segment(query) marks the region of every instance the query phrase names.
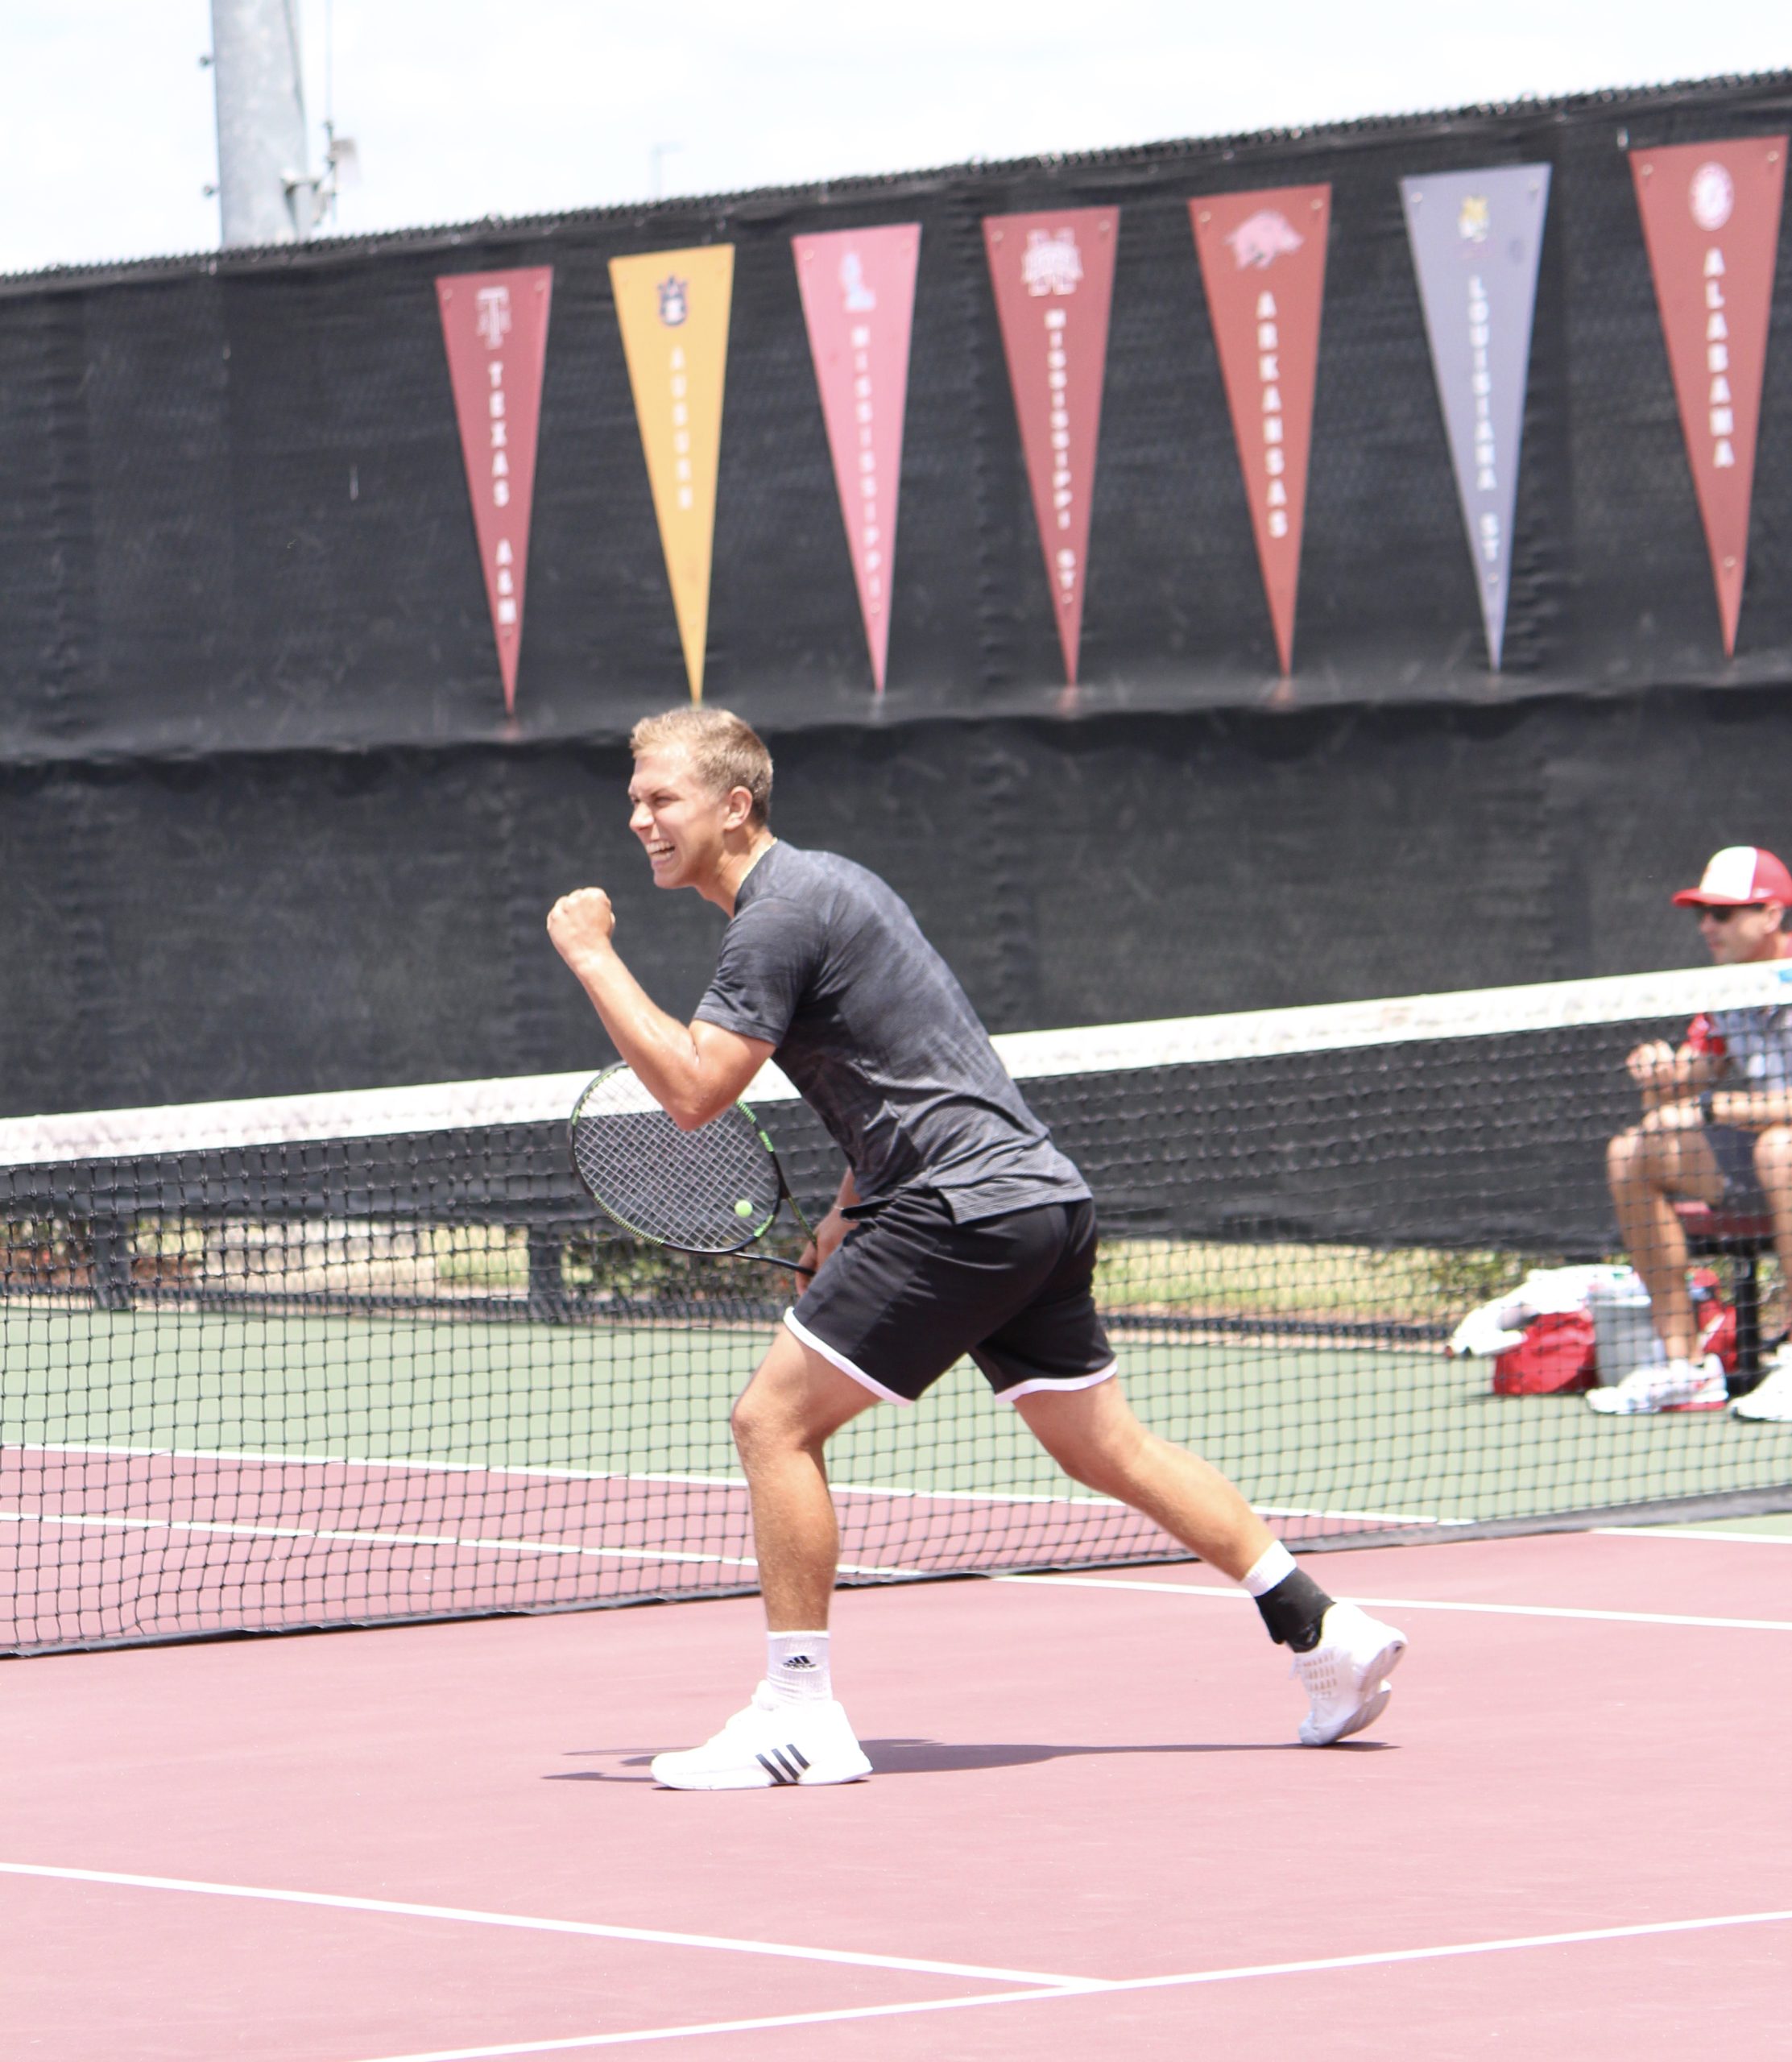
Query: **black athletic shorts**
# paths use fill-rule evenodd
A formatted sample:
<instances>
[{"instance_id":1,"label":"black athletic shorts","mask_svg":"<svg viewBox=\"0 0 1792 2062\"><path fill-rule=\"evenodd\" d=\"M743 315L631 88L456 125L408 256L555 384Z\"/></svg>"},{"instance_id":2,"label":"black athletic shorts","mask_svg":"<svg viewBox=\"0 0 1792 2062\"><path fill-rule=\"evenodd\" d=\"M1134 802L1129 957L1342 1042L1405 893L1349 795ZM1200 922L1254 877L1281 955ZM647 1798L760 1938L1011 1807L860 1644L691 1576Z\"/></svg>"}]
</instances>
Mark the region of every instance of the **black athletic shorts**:
<instances>
[{"instance_id":1,"label":"black athletic shorts","mask_svg":"<svg viewBox=\"0 0 1792 2062\"><path fill-rule=\"evenodd\" d=\"M1754 1157L1760 1132L1715 1124L1705 1125L1703 1134L1726 1182L1721 1206L1732 1212L1766 1215L1772 1210L1770 1203L1761 1186Z\"/></svg>"},{"instance_id":2,"label":"black athletic shorts","mask_svg":"<svg viewBox=\"0 0 1792 2062\"><path fill-rule=\"evenodd\" d=\"M1096 1249L1095 1211L1091 1201L1052 1203L966 1224L956 1224L937 1192L912 1189L855 1224L784 1319L795 1336L882 1399L912 1404L962 1356L969 1353L999 1397L1090 1388L1114 1373L1115 1359L1094 1305L1091 1282Z\"/></svg>"}]
</instances>

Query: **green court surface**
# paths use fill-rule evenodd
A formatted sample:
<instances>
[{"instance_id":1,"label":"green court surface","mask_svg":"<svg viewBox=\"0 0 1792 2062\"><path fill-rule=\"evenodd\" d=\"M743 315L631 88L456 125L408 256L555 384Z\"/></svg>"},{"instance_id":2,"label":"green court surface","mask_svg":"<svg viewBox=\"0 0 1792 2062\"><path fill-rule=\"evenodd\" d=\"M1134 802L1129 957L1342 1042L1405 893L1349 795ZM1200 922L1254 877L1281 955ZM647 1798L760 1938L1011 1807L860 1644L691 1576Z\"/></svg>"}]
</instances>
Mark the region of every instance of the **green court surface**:
<instances>
[{"instance_id":1,"label":"green court surface","mask_svg":"<svg viewBox=\"0 0 1792 2062\"><path fill-rule=\"evenodd\" d=\"M163 1309L114 1314L35 1297L0 1303L0 1440L7 1444L416 1463L604 1475L735 1476L727 1410L764 1348L765 1327L588 1322L558 1325L481 1319ZM1471 1522L1778 1488L1792 1481L1792 1426L1744 1425L1717 1411L1626 1419L1599 1418L1577 1397L1500 1398L1488 1393L1485 1366L1425 1351L1289 1339L1157 1331L1117 1341L1130 1397L1154 1429L1204 1452L1267 1509L1313 1515L1302 1536L1357 1531L1376 1522ZM839 1484L995 1499L1076 1497L1074 1492L969 1365L960 1364L914 1411L879 1406L840 1435L830 1454Z\"/></svg>"}]
</instances>

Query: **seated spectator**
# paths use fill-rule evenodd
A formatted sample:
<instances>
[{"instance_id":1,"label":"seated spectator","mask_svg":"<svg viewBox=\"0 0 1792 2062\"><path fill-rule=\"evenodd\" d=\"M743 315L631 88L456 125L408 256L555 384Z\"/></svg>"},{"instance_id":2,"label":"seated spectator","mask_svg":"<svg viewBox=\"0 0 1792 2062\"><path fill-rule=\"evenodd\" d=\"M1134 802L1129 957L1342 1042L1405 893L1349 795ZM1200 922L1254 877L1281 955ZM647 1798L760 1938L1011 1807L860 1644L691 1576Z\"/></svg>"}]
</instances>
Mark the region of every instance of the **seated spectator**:
<instances>
[{"instance_id":1,"label":"seated spectator","mask_svg":"<svg viewBox=\"0 0 1792 2062\"><path fill-rule=\"evenodd\" d=\"M1697 1331L1687 1282L1687 1238L1673 1207L1677 1199L1696 1200L1736 1213L1771 1216L1782 1280L1792 1284L1792 991L1786 1004L1715 1010L1695 1018L1678 1051L1662 1040L1638 1046L1626 1063L1643 1096L1642 1120L1611 1142L1608 1178L1626 1248L1650 1295L1653 1323L1666 1357L1588 1394L1594 1409L1617 1414L1721 1406L1726 1399L1721 1373L1697 1359ZM1674 905L1693 909L1711 959L1723 966L1792 958L1792 940L1782 926L1792 896L1792 875L1776 856L1761 848L1736 846L1715 854L1698 886L1674 895ZM1792 1368L1783 1356L1765 1381L1733 1407L1738 1417L1792 1420Z\"/></svg>"}]
</instances>

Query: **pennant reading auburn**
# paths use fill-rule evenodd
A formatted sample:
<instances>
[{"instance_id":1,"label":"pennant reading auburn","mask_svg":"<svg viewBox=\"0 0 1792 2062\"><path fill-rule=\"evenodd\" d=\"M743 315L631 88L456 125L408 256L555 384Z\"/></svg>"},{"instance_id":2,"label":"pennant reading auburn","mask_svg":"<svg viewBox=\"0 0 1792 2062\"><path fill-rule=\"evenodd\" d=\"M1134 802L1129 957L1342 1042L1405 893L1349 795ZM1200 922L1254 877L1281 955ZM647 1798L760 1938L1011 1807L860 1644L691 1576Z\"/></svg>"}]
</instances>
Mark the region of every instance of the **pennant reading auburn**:
<instances>
[{"instance_id":1,"label":"pennant reading auburn","mask_svg":"<svg viewBox=\"0 0 1792 2062\"><path fill-rule=\"evenodd\" d=\"M1633 151L1631 165L1682 424L1715 583L1725 656L1733 657L1745 571L1752 488L1788 138L1782 135Z\"/></svg>"},{"instance_id":2,"label":"pennant reading auburn","mask_svg":"<svg viewBox=\"0 0 1792 2062\"><path fill-rule=\"evenodd\" d=\"M1290 671L1328 233L1331 188L1321 185L1206 197L1189 202L1191 222L1226 388L1281 671Z\"/></svg>"},{"instance_id":3,"label":"pennant reading auburn","mask_svg":"<svg viewBox=\"0 0 1792 2062\"><path fill-rule=\"evenodd\" d=\"M734 251L729 244L612 259L609 270L693 702L701 702Z\"/></svg>"},{"instance_id":4,"label":"pennant reading auburn","mask_svg":"<svg viewBox=\"0 0 1792 2062\"><path fill-rule=\"evenodd\" d=\"M437 291L481 563L492 619L507 714L513 714L523 619L525 578L552 282L551 267L438 276Z\"/></svg>"},{"instance_id":5,"label":"pennant reading auburn","mask_svg":"<svg viewBox=\"0 0 1792 2062\"><path fill-rule=\"evenodd\" d=\"M1036 515L1069 684L1077 681L1091 511L1119 220L1118 209L1089 209L984 218L986 246Z\"/></svg>"},{"instance_id":6,"label":"pennant reading auburn","mask_svg":"<svg viewBox=\"0 0 1792 2062\"><path fill-rule=\"evenodd\" d=\"M793 238L800 290L871 656L875 694L884 692L889 634L889 603L920 225L910 224Z\"/></svg>"}]
</instances>

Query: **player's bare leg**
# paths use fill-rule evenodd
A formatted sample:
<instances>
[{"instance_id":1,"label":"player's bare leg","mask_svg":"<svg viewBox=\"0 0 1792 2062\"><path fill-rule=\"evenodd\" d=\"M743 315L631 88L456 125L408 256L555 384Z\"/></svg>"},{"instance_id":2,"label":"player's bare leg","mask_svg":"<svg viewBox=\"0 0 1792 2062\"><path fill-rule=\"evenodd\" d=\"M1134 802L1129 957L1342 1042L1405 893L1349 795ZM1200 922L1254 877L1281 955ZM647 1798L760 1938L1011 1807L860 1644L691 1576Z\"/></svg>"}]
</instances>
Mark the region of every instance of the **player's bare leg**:
<instances>
[{"instance_id":1,"label":"player's bare leg","mask_svg":"<svg viewBox=\"0 0 1792 2062\"><path fill-rule=\"evenodd\" d=\"M1697 1327L1686 1282L1688 1240L1673 1207L1675 1198L1715 1203L1722 1196L1724 1180L1708 1145L1695 1125L1667 1122L1658 1114L1613 1140L1608 1150L1608 1181L1625 1249L1649 1293L1656 1331L1670 1361L1690 1361L1696 1347Z\"/></svg>"},{"instance_id":2,"label":"player's bare leg","mask_svg":"<svg viewBox=\"0 0 1792 2062\"><path fill-rule=\"evenodd\" d=\"M786 1330L781 1329L732 1414L731 1427L749 1485L760 1584L769 1631L826 1629L838 1556L838 1526L828 1484L823 1450L828 1438L877 1400L871 1393Z\"/></svg>"},{"instance_id":3,"label":"player's bare leg","mask_svg":"<svg viewBox=\"0 0 1792 2062\"><path fill-rule=\"evenodd\" d=\"M747 1705L701 1747L655 1758L652 1772L668 1788L710 1790L842 1783L860 1779L871 1767L832 1689L827 1617L838 1567L838 1531L822 1452L828 1437L876 1400L871 1393L788 1333L781 1330L735 1410L731 1423L751 1497L755 1550L768 1623L766 1675Z\"/></svg>"},{"instance_id":4,"label":"player's bare leg","mask_svg":"<svg viewBox=\"0 0 1792 2062\"><path fill-rule=\"evenodd\" d=\"M1405 1637L1350 1604L1335 1603L1293 1559L1232 1484L1205 1460L1148 1431L1130 1409L1116 1378L1080 1390L1036 1393L1016 1399L1015 1407L1044 1447L1073 1479L1140 1510L1207 1563L1243 1584L1256 1600L1271 1636L1293 1652L1293 1671L1310 1694L1310 1711L1299 1728L1302 1743L1323 1746L1363 1729L1380 1715L1392 1691L1387 1679L1405 1650Z\"/></svg>"},{"instance_id":5,"label":"player's bare leg","mask_svg":"<svg viewBox=\"0 0 1792 2062\"><path fill-rule=\"evenodd\" d=\"M1273 1534L1234 1485L1205 1460L1149 1431L1131 1410L1116 1377L1078 1391L1037 1393L1016 1399L1015 1409L1059 1466L1076 1481L1138 1509L1208 1563L1238 1580L1275 1544Z\"/></svg>"}]
</instances>

